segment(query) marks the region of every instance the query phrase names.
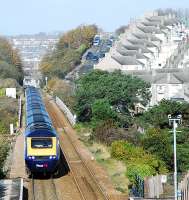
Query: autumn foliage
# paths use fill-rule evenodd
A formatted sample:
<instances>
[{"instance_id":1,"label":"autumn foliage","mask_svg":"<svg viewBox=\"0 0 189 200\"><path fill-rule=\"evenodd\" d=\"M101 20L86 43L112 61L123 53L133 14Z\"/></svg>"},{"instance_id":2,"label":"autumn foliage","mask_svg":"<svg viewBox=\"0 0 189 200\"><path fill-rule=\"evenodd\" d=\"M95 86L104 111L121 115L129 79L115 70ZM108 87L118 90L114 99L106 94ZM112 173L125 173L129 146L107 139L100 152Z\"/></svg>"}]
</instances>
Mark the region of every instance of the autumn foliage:
<instances>
[{"instance_id":1,"label":"autumn foliage","mask_svg":"<svg viewBox=\"0 0 189 200\"><path fill-rule=\"evenodd\" d=\"M5 39L1 37L0 38L0 72L1 70L0 77L2 79L11 78L15 79L20 83L22 82L23 76L22 65L20 57L17 50L13 49L10 43Z\"/></svg>"},{"instance_id":2,"label":"autumn foliage","mask_svg":"<svg viewBox=\"0 0 189 200\"><path fill-rule=\"evenodd\" d=\"M56 77L60 78L64 78L66 74L76 67L76 66L80 64L80 61L83 54L86 50L86 49L90 47L94 36L96 35L97 31L97 27L94 25L87 25L89 26L82 25L77 28L70 31L64 34L60 39L53 53L49 54L46 55L43 60L41 64L41 70L44 75L50 77L48 78Z\"/></svg>"}]
</instances>

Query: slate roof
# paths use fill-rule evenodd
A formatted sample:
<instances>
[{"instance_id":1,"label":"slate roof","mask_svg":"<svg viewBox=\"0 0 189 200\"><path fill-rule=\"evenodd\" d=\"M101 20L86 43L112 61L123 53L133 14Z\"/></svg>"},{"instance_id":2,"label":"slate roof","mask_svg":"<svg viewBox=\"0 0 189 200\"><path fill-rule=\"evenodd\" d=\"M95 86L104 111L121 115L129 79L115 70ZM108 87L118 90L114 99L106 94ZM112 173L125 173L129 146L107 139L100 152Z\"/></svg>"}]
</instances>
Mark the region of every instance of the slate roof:
<instances>
[{"instance_id":1,"label":"slate roof","mask_svg":"<svg viewBox=\"0 0 189 200\"><path fill-rule=\"evenodd\" d=\"M163 32L161 30L154 26L143 26L141 25L136 27L141 30L145 33L153 33L160 34Z\"/></svg>"},{"instance_id":2,"label":"slate roof","mask_svg":"<svg viewBox=\"0 0 189 200\"><path fill-rule=\"evenodd\" d=\"M150 16L152 17L148 17L145 19L151 22L157 21L160 22L165 19L165 16Z\"/></svg>"},{"instance_id":3,"label":"slate roof","mask_svg":"<svg viewBox=\"0 0 189 200\"><path fill-rule=\"evenodd\" d=\"M148 58L141 53L138 52L140 51L135 50L131 50L121 49L117 49L117 52L124 56L136 56L137 59L150 59Z\"/></svg>"},{"instance_id":4,"label":"slate roof","mask_svg":"<svg viewBox=\"0 0 189 200\"><path fill-rule=\"evenodd\" d=\"M166 83L169 84L181 84L184 82L176 76L174 75L176 74L170 73L165 73L160 75L162 76L158 78L157 79L158 74L153 81L153 83L160 84Z\"/></svg>"},{"instance_id":5,"label":"slate roof","mask_svg":"<svg viewBox=\"0 0 189 200\"><path fill-rule=\"evenodd\" d=\"M123 45L124 48L128 50L138 50L138 52L141 48L142 53L152 53L152 54L154 53L145 47L143 46L145 45Z\"/></svg>"},{"instance_id":6,"label":"slate roof","mask_svg":"<svg viewBox=\"0 0 189 200\"><path fill-rule=\"evenodd\" d=\"M144 34L140 33L134 32L136 33L133 33L134 36L139 39L148 39L149 38L153 41L162 41L154 35L152 34L148 34L142 33Z\"/></svg>"},{"instance_id":7,"label":"slate roof","mask_svg":"<svg viewBox=\"0 0 189 200\"><path fill-rule=\"evenodd\" d=\"M127 39L129 42L135 45L135 44L138 45L142 45L146 44L146 47L157 47L155 44L147 40L143 39Z\"/></svg>"},{"instance_id":8,"label":"slate roof","mask_svg":"<svg viewBox=\"0 0 189 200\"><path fill-rule=\"evenodd\" d=\"M112 55L111 57L115 60L122 65L144 65L144 64L140 62L135 58L132 56L124 56Z\"/></svg>"},{"instance_id":9,"label":"slate roof","mask_svg":"<svg viewBox=\"0 0 189 200\"><path fill-rule=\"evenodd\" d=\"M153 26L158 28L158 26L161 30L164 29L169 29L163 24L165 23L162 24L163 21L159 22L161 21L155 21L151 22L147 21L148 22L145 21L140 23L145 26Z\"/></svg>"},{"instance_id":10,"label":"slate roof","mask_svg":"<svg viewBox=\"0 0 189 200\"><path fill-rule=\"evenodd\" d=\"M179 23L181 22L177 19L167 19L164 21L164 25L167 26Z\"/></svg>"},{"instance_id":11,"label":"slate roof","mask_svg":"<svg viewBox=\"0 0 189 200\"><path fill-rule=\"evenodd\" d=\"M171 70L171 69L164 72L163 72L159 70L155 70L155 73L151 71L141 71L143 70L137 71L128 71L127 74L131 74L136 76L146 81L151 83L162 84L176 84L189 83L189 70L184 70L177 69L177 72L175 69Z\"/></svg>"}]
</instances>

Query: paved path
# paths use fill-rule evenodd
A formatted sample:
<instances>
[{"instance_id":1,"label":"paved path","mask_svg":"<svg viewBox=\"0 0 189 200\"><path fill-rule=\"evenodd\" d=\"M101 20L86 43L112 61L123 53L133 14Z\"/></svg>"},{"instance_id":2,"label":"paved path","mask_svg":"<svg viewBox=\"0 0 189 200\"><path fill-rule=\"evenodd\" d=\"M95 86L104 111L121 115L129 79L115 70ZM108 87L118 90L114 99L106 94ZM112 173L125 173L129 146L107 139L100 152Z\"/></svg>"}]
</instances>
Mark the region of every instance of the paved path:
<instances>
[{"instance_id":1,"label":"paved path","mask_svg":"<svg viewBox=\"0 0 189 200\"><path fill-rule=\"evenodd\" d=\"M16 177L26 178L25 170L24 155L24 139L23 135L19 135L16 140L16 141L13 152L13 157L12 161L10 174L10 178L18 178Z\"/></svg>"}]
</instances>

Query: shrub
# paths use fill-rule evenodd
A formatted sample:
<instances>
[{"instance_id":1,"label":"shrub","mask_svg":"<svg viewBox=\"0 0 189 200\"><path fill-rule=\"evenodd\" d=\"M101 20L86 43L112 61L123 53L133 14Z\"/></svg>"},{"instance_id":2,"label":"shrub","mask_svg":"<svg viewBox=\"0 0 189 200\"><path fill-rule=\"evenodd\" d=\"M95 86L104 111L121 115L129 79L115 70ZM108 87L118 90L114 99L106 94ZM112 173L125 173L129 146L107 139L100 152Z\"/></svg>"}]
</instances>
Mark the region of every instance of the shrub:
<instances>
[{"instance_id":1,"label":"shrub","mask_svg":"<svg viewBox=\"0 0 189 200\"><path fill-rule=\"evenodd\" d=\"M135 179L136 175L141 177L154 175L157 173L167 173L168 171L164 162L158 158L151 154L147 152L141 147L136 147L132 144L127 142L128 141L119 140L121 141L116 141L112 143L111 148L111 156L119 160L121 160L125 162L127 166L127 171L126 173L130 181L133 182Z\"/></svg>"},{"instance_id":2,"label":"shrub","mask_svg":"<svg viewBox=\"0 0 189 200\"><path fill-rule=\"evenodd\" d=\"M120 141L116 141L112 143L111 148L111 155L112 157L117 159L120 160L125 160L127 152L125 150L125 142L121 140Z\"/></svg>"},{"instance_id":3,"label":"shrub","mask_svg":"<svg viewBox=\"0 0 189 200\"><path fill-rule=\"evenodd\" d=\"M147 177L145 176L150 176L154 174L154 169L150 166L146 164L136 163L131 164L127 165L127 168L126 175L129 179L131 183L135 183L136 179L136 176L138 176L142 178Z\"/></svg>"},{"instance_id":4,"label":"shrub","mask_svg":"<svg viewBox=\"0 0 189 200\"><path fill-rule=\"evenodd\" d=\"M9 145L7 141L8 140L2 139L4 138L0 137L0 177L1 179L4 175L3 169L4 163L8 154L9 149Z\"/></svg>"}]
</instances>

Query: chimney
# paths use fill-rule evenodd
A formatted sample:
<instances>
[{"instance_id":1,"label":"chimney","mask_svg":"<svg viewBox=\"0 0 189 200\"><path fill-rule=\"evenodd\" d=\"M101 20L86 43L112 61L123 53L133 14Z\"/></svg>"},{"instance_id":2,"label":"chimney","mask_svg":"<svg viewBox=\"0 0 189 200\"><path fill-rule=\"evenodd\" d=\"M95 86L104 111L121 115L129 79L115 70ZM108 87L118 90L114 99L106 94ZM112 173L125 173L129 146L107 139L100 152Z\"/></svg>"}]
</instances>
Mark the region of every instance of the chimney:
<instances>
[{"instance_id":1,"label":"chimney","mask_svg":"<svg viewBox=\"0 0 189 200\"><path fill-rule=\"evenodd\" d=\"M156 75L157 74L155 69L152 69L152 77L155 77Z\"/></svg>"},{"instance_id":2,"label":"chimney","mask_svg":"<svg viewBox=\"0 0 189 200\"><path fill-rule=\"evenodd\" d=\"M142 49L140 48L139 47L138 51L141 55L142 53Z\"/></svg>"},{"instance_id":3,"label":"chimney","mask_svg":"<svg viewBox=\"0 0 189 200\"><path fill-rule=\"evenodd\" d=\"M162 27L164 24L164 19L162 17L161 22Z\"/></svg>"}]
</instances>

